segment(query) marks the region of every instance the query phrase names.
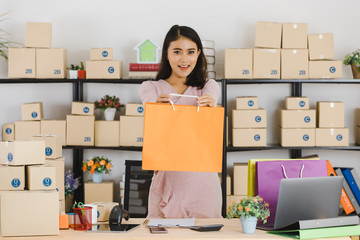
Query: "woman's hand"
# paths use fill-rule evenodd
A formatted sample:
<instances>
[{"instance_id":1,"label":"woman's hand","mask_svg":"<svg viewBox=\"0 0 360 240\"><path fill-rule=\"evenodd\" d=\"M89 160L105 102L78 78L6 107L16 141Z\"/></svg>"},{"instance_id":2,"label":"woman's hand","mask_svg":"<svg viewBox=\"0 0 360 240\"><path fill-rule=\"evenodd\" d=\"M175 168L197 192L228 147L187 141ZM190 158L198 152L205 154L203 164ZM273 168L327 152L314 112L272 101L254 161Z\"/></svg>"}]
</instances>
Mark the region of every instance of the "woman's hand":
<instances>
[{"instance_id":1,"label":"woman's hand","mask_svg":"<svg viewBox=\"0 0 360 240\"><path fill-rule=\"evenodd\" d=\"M161 95L157 98L156 103L171 103L169 102L170 96L171 95L166 94L159 94Z\"/></svg>"},{"instance_id":2,"label":"woman's hand","mask_svg":"<svg viewBox=\"0 0 360 240\"><path fill-rule=\"evenodd\" d=\"M211 95L205 94L201 96L200 95L198 102L200 107L201 106L207 106L214 107L215 103L215 101Z\"/></svg>"}]
</instances>

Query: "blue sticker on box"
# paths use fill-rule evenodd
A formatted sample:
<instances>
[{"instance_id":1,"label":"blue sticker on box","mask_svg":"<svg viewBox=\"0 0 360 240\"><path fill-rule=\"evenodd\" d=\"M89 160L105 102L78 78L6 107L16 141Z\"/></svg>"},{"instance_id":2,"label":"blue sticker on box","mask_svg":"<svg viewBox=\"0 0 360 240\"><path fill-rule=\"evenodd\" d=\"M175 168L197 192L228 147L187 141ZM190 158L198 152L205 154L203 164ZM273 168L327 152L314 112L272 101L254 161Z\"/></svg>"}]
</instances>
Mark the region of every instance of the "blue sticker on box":
<instances>
[{"instance_id":1,"label":"blue sticker on box","mask_svg":"<svg viewBox=\"0 0 360 240\"><path fill-rule=\"evenodd\" d=\"M259 141L261 138L259 134L256 134L254 137L255 142L256 141Z\"/></svg>"},{"instance_id":2,"label":"blue sticker on box","mask_svg":"<svg viewBox=\"0 0 360 240\"><path fill-rule=\"evenodd\" d=\"M37 112L32 112L31 114L32 118L37 118L38 115Z\"/></svg>"},{"instance_id":3,"label":"blue sticker on box","mask_svg":"<svg viewBox=\"0 0 360 240\"><path fill-rule=\"evenodd\" d=\"M253 100L249 100L248 102L248 106L252 107L254 105L254 101Z\"/></svg>"},{"instance_id":4,"label":"blue sticker on box","mask_svg":"<svg viewBox=\"0 0 360 240\"><path fill-rule=\"evenodd\" d=\"M114 73L114 67L109 67L108 70L109 73Z\"/></svg>"},{"instance_id":5,"label":"blue sticker on box","mask_svg":"<svg viewBox=\"0 0 360 240\"><path fill-rule=\"evenodd\" d=\"M46 188L47 187L51 186L52 182L52 180L48 177L46 177L45 179L44 177L43 184Z\"/></svg>"},{"instance_id":6,"label":"blue sticker on box","mask_svg":"<svg viewBox=\"0 0 360 240\"><path fill-rule=\"evenodd\" d=\"M5 132L7 133L5 134L11 134L12 133L12 129L10 128L6 128Z\"/></svg>"},{"instance_id":7,"label":"blue sticker on box","mask_svg":"<svg viewBox=\"0 0 360 240\"><path fill-rule=\"evenodd\" d=\"M299 103L300 108L301 107L304 107L305 105L305 101L301 100Z\"/></svg>"},{"instance_id":8,"label":"blue sticker on box","mask_svg":"<svg viewBox=\"0 0 360 240\"><path fill-rule=\"evenodd\" d=\"M13 160L13 154L12 153L8 153L8 154L7 158L9 162L12 162Z\"/></svg>"},{"instance_id":9,"label":"blue sticker on box","mask_svg":"<svg viewBox=\"0 0 360 240\"><path fill-rule=\"evenodd\" d=\"M84 107L83 110L84 113L88 113L90 111L89 107Z\"/></svg>"},{"instance_id":10,"label":"blue sticker on box","mask_svg":"<svg viewBox=\"0 0 360 240\"><path fill-rule=\"evenodd\" d=\"M329 69L330 73L335 73L336 72L336 68L333 66L332 65Z\"/></svg>"},{"instance_id":11,"label":"blue sticker on box","mask_svg":"<svg viewBox=\"0 0 360 240\"><path fill-rule=\"evenodd\" d=\"M97 213L97 218L99 218L100 214L98 210Z\"/></svg>"},{"instance_id":12,"label":"blue sticker on box","mask_svg":"<svg viewBox=\"0 0 360 240\"><path fill-rule=\"evenodd\" d=\"M102 54L103 57L107 57L108 56L108 52L107 51L103 51Z\"/></svg>"},{"instance_id":13,"label":"blue sticker on box","mask_svg":"<svg viewBox=\"0 0 360 240\"><path fill-rule=\"evenodd\" d=\"M256 122L261 122L261 117L260 116L256 116L255 119Z\"/></svg>"},{"instance_id":14,"label":"blue sticker on box","mask_svg":"<svg viewBox=\"0 0 360 240\"><path fill-rule=\"evenodd\" d=\"M141 106L137 108L137 111L138 113L142 113L144 110L142 106Z\"/></svg>"},{"instance_id":15,"label":"blue sticker on box","mask_svg":"<svg viewBox=\"0 0 360 240\"><path fill-rule=\"evenodd\" d=\"M14 188L18 188L20 186L21 182L18 178L14 178L11 182L11 184Z\"/></svg>"},{"instance_id":16,"label":"blue sticker on box","mask_svg":"<svg viewBox=\"0 0 360 240\"><path fill-rule=\"evenodd\" d=\"M308 141L310 138L308 134L304 134L303 136L303 140L306 141Z\"/></svg>"},{"instance_id":17,"label":"blue sticker on box","mask_svg":"<svg viewBox=\"0 0 360 240\"><path fill-rule=\"evenodd\" d=\"M309 116L305 116L304 118L304 122L307 123L308 123L312 120L311 119Z\"/></svg>"},{"instance_id":18,"label":"blue sticker on box","mask_svg":"<svg viewBox=\"0 0 360 240\"><path fill-rule=\"evenodd\" d=\"M341 134L338 134L336 137L336 138L338 141L342 141L343 137Z\"/></svg>"},{"instance_id":19,"label":"blue sticker on box","mask_svg":"<svg viewBox=\"0 0 360 240\"><path fill-rule=\"evenodd\" d=\"M51 156L53 152L53 151L50 147L46 147L45 150L46 157L47 156Z\"/></svg>"}]
</instances>

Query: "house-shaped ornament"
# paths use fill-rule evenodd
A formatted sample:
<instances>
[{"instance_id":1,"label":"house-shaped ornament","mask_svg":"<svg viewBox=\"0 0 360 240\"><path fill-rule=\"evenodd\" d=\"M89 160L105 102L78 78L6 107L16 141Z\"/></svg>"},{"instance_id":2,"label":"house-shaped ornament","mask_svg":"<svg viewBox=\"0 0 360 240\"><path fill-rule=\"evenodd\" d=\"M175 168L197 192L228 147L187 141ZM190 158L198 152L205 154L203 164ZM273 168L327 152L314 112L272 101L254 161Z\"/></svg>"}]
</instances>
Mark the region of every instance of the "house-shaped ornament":
<instances>
[{"instance_id":1,"label":"house-shaped ornament","mask_svg":"<svg viewBox=\"0 0 360 240\"><path fill-rule=\"evenodd\" d=\"M159 46L154 42L148 39L147 39L143 41L134 48L137 52L137 63L142 64L155 63L159 63L160 61L160 54L161 50Z\"/></svg>"}]
</instances>

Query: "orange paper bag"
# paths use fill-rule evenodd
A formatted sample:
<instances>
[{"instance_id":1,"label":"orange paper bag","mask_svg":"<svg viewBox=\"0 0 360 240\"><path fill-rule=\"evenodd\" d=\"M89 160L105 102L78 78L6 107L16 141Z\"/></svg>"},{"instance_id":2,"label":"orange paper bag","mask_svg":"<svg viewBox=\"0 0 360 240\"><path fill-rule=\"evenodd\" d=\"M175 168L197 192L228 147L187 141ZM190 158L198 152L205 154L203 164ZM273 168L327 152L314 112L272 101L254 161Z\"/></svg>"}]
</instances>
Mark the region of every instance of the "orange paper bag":
<instances>
[{"instance_id":1,"label":"orange paper bag","mask_svg":"<svg viewBox=\"0 0 360 240\"><path fill-rule=\"evenodd\" d=\"M224 116L224 108L220 107L201 107L186 105L175 105L156 103L146 103L144 115L144 129L142 159L142 169L147 170L178 171L207 172L222 172L222 167L223 132Z\"/></svg>"}]
</instances>

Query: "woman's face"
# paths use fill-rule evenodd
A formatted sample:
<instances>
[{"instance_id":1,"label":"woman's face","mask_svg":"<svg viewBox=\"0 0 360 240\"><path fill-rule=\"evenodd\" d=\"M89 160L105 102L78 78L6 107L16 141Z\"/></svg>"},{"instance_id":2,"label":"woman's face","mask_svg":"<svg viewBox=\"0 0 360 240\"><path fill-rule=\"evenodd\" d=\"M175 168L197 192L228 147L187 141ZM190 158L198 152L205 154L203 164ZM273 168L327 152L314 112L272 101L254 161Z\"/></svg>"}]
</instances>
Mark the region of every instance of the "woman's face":
<instances>
[{"instance_id":1,"label":"woman's face","mask_svg":"<svg viewBox=\"0 0 360 240\"><path fill-rule=\"evenodd\" d=\"M187 38L181 37L179 39L170 43L168 50L168 58L172 71L171 76L181 78L185 78L192 72L196 65L198 56L199 56L200 52L197 47L196 43Z\"/></svg>"}]
</instances>

